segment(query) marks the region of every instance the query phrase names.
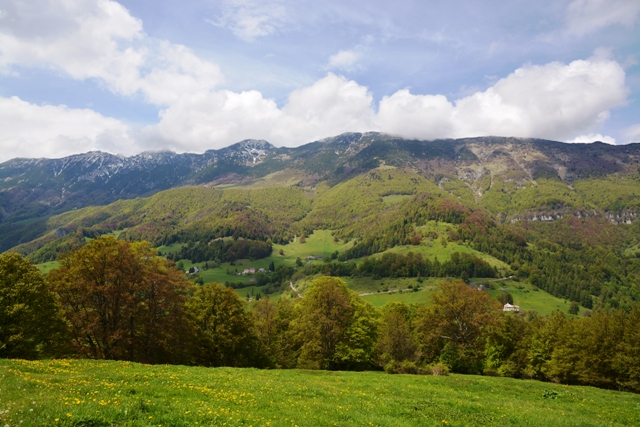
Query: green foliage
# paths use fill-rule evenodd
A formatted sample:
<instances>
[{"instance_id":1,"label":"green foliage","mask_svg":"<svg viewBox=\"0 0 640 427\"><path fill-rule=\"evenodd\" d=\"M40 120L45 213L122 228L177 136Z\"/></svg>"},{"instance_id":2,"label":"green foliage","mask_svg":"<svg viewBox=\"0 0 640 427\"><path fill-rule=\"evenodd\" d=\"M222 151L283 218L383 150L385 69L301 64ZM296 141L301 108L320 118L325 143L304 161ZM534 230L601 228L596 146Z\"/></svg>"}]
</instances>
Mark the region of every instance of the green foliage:
<instances>
[{"instance_id":1,"label":"green foliage","mask_svg":"<svg viewBox=\"0 0 640 427\"><path fill-rule=\"evenodd\" d=\"M427 362L440 360L449 366L454 372L473 373L482 371L484 344L484 338L486 331L496 323L498 318L499 308L494 301L490 300L488 294L469 287L461 281L456 282L441 282L437 292L432 295L432 303L428 306L420 307L416 315L416 328L423 358Z\"/></svg>"},{"instance_id":2,"label":"green foliage","mask_svg":"<svg viewBox=\"0 0 640 427\"><path fill-rule=\"evenodd\" d=\"M360 300L356 293L348 290L346 283L340 279L331 277L321 277L311 282L305 293L304 299L296 305L296 316L291 325L293 335L299 346L298 366L315 369L339 369L368 366L372 360L375 341L377 312L371 305Z\"/></svg>"},{"instance_id":3,"label":"green foliage","mask_svg":"<svg viewBox=\"0 0 640 427\"><path fill-rule=\"evenodd\" d=\"M218 260L222 262L229 262L241 259L248 259L252 260L264 258L271 255L272 247L268 242L240 239L242 240L222 240L220 239L209 242L202 242L195 244L190 243L183 246L179 251L167 257L176 260L187 259L194 263L203 262L209 260Z\"/></svg>"},{"instance_id":4,"label":"green foliage","mask_svg":"<svg viewBox=\"0 0 640 427\"><path fill-rule=\"evenodd\" d=\"M32 265L29 261L14 253L0 254L0 358L13 358L34 359L58 355L66 350L66 345L68 341L67 326L62 317L55 295L36 267Z\"/></svg>"},{"instance_id":5,"label":"green foliage","mask_svg":"<svg viewBox=\"0 0 640 427\"><path fill-rule=\"evenodd\" d=\"M245 311L243 302L233 290L216 283L209 283L197 289L185 307L193 318L194 323L198 329L198 337L196 355L198 363L207 366L247 366L252 365L256 357L256 340L252 326L252 319L250 314Z\"/></svg>"},{"instance_id":6,"label":"green foliage","mask_svg":"<svg viewBox=\"0 0 640 427\"><path fill-rule=\"evenodd\" d=\"M188 345L192 342L191 328L186 319L184 305L191 288L185 277L165 260L156 256L156 251L146 242L131 243L106 236L92 241L79 250L66 254L61 260L60 267L50 272L47 278L59 296L64 315L71 326L73 343L78 354L90 358L140 361L148 363L189 363Z\"/></svg>"},{"instance_id":7,"label":"green foliage","mask_svg":"<svg viewBox=\"0 0 640 427\"><path fill-rule=\"evenodd\" d=\"M427 258L423 258L420 253L409 252L406 256L390 253L385 253L380 257L365 258L358 268L358 272L363 275L371 275L381 277L461 277L466 274L466 278L473 277L497 277L496 269L483 260L471 254L454 252L450 260L440 263L437 258L433 263Z\"/></svg>"},{"instance_id":8,"label":"green foliage","mask_svg":"<svg viewBox=\"0 0 640 427\"><path fill-rule=\"evenodd\" d=\"M509 292L501 292L498 297L498 302L499 300L501 304L514 304L513 297Z\"/></svg>"},{"instance_id":9,"label":"green foliage","mask_svg":"<svg viewBox=\"0 0 640 427\"><path fill-rule=\"evenodd\" d=\"M412 326L413 316L410 307L403 303L395 302L384 306L380 320L377 345L378 363L385 368L386 372L392 371L395 373L400 371L394 366L399 362L413 362L417 361L417 344Z\"/></svg>"}]
</instances>

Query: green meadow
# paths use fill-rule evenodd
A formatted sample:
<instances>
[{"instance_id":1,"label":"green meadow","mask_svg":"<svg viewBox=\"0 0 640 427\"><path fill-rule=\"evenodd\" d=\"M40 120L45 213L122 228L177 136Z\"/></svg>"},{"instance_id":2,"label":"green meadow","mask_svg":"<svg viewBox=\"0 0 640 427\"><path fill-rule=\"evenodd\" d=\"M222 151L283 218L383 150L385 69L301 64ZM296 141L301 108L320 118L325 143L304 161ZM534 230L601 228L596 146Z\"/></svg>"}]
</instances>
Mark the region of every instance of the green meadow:
<instances>
[{"instance_id":1,"label":"green meadow","mask_svg":"<svg viewBox=\"0 0 640 427\"><path fill-rule=\"evenodd\" d=\"M40 272L45 275L49 273L51 270L56 268L60 266L60 263L57 261L50 261L44 263L38 264L36 265Z\"/></svg>"},{"instance_id":2,"label":"green meadow","mask_svg":"<svg viewBox=\"0 0 640 427\"><path fill-rule=\"evenodd\" d=\"M274 244L272 255L264 259L252 260L239 260L234 263L223 263L217 268L204 269L204 262L194 264L188 260L181 260L185 271L194 265L202 269L198 276L202 277L204 283L215 282L219 283L232 282L250 283L252 276L237 275L236 273L251 268L266 270L272 261L276 267L280 265L295 266L297 257L305 263L323 264L324 260L309 260L309 256L326 258L336 251L342 252L353 246L353 242L335 241L331 230L316 230L301 243L298 236L295 241L285 245ZM368 277L344 277L350 288L362 295L363 299L378 307L393 301L423 304L428 303L430 294L442 279L438 278L425 278L421 284L414 278L389 278L375 279ZM409 252L419 253L433 260L437 258L441 262L448 260L454 252L469 253L481 258L493 265L503 272L507 271L508 266L500 260L457 243L442 241L442 237L446 236L447 230L457 226L441 222L429 221L426 225L418 228L425 236L432 232L431 237L425 237L420 245L397 246L386 251L372 256L377 257L387 252L405 255ZM490 292L493 297L506 290L513 295L514 303L525 310L535 310L542 314L548 314L556 310L568 312L569 304L562 299L555 297L524 282L498 281ZM235 290L243 298L261 293L264 297L262 288L254 286ZM60 264L56 260L36 265L44 275ZM160 253L176 253L184 244L177 243L172 245L158 247ZM470 279L478 283L485 283L488 279ZM270 298L279 298L281 292L270 294ZM295 285L304 291L305 282ZM416 292L411 289L419 286L420 290ZM400 201L405 196L397 196ZM283 250L283 256L278 253Z\"/></svg>"},{"instance_id":3,"label":"green meadow","mask_svg":"<svg viewBox=\"0 0 640 427\"><path fill-rule=\"evenodd\" d=\"M542 426L640 426L640 395L629 393L508 378L463 375L437 376L391 375L380 372L345 372L224 368L202 368L160 365L153 366L124 362L79 360L27 361L18 360L0 360L0 423L4 426L38 427L43 426L88 427L133 426L280 426L284 427L309 426Z\"/></svg>"},{"instance_id":4,"label":"green meadow","mask_svg":"<svg viewBox=\"0 0 640 427\"><path fill-rule=\"evenodd\" d=\"M552 313L554 311L559 310L567 314L570 306L570 302L556 297L536 288L532 284L521 282L515 282L511 280L493 282L494 288L489 290L490 296L495 297L502 292L508 292L513 296L514 304L519 306L523 309L528 310L535 310L544 315ZM581 307L581 313L585 309Z\"/></svg>"}]
</instances>

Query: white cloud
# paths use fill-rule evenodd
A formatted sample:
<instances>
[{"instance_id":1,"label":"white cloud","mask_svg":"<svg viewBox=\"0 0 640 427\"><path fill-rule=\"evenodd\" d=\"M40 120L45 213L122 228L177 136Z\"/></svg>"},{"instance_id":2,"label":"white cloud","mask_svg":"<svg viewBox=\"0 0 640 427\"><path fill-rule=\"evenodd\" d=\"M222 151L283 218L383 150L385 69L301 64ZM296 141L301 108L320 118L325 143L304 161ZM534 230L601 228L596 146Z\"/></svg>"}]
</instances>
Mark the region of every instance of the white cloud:
<instances>
[{"instance_id":1,"label":"white cloud","mask_svg":"<svg viewBox=\"0 0 640 427\"><path fill-rule=\"evenodd\" d=\"M455 136L501 135L545 138L563 140L570 139L590 128L608 119L610 109L623 105L629 92L625 84L625 72L616 61L591 59L574 61L567 65L555 62L540 66L528 65L520 68L488 89L457 101L453 117Z\"/></svg>"},{"instance_id":2,"label":"white cloud","mask_svg":"<svg viewBox=\"0 0 640 427\"><path fill-rule=\"evenodd\" d=\"M57 158L80 152L92 150L101 150L116 153L133 154L139 151L132 139L129 127L116 119L105 117L89 109L72 109L65 106L37 105L26 102L16 97L6 98L0 96L0 127L2 131L0 135L0 162L16 157L44 157Z\"/></svg>"},{"instance_id":3,"label":"white cloud","mask_svg":"<svg viewBox=\"0 0 640 427\"><path fill-rule=\"evenodd\" d=\"M330 56L329 61L328 67L335 69L349 70L353 69L362 56L362 53L355 50L341 50L334 55Z\"/></svg>"},{"instance_id":4,"label":"white cloud","mask_svg":"<svg viewBox=\"0 0 640 427\"><path fill-rule=\"evenodd\" d=\"M605 27L616 25L623 25L629 27L633 26L637 19L640 12L640 1L636 0L573 0L567 7L565 16L567 29L569 33L581 36L598 30Z\"/></svg>"},{"instance_id":5,"label":"white cloud","mask_svg":"<svg viewBox=\"0 0 640 427\"><path fill-rule=\"evenodd\" d=\"M200 59L189 49L183 46L149 38L143 31L141 21L131 16L127 10L117 2L109 0L84 1L80 0L34 0L27 2L15 2L0 0L0 8L5 11L0 27L0 71L12 73L15 66L49 68L63 72L75 79L81 80L93 78L102 82L113 92L124 95L130 95L141 91L149 102L163 104L174 102L181 93L210 89L220 83L222 76L218 66Z\"/></svg>"},{"instance_id":6,"label":"white cloud","mask_svg":"<svg viewBox=\"0 0 640 427\"><path fill-rule=\"evenodd\" d=\"M377 108L367 87L332 73L310 85L293 91L283 108L257 91L234 92L227 90L213 90L206 82L207 70L188 49L167 43L159 48L170 58L183 58L175 63L172 59L148 73L145 82L151 85L143 90L156 102L169 104L159 113L159 122L136 132L117 120L105 117L93 111L72 109L62 106L38 106L13 98L0 98L0 145L5 158L32 155L57 157L76 152L98 149L129 154L147 149L169 148L178 151L198 151L223 147L246 138L264 138L276 145L294 146L344 132L377 130L417 139L451 138L491 135L546 138L558 140L593 139L615 142L612 138L592 133L594 128L609 117L609 110L625 103L628 91L625 85L625 72L616 61L599 58L575 61L568 64L525 65L487 89L453 101L442 95L419 95L404 89L382 99ZM162 76L163 72L190 75L194 79ZM638 128L630 128L628 138L635 138L640 132Z\"/></svg>"},{"instance_id":7,"label":"white cloud","mask_svg":"<svg viewBox=\"0 0 640 427\"><path fill-rule=\"evenodd\" d=\"M634 142L636 143L640 143L640 123L633 125L623 130L622 135L624 139L624 143L630 143Z\"/></svg>"},{"instance_id":8,"label":"white cloud","mask_svg":"<svg viewBox=\"0 0 640 427\"><path fill-rule=\"evenodd\" d=\"M572 140L565 142L574 143L590 143L598 141L609 144L613 145L617 144L615 138L608 136L600 134L595 134L591 133L591 134L582 135L577 137Z\"/></svg>"},{"instance_id":9,"label":"white cloud","mask_svg":"<svg viewBox=\"0 0 640 427\"><path fill-rule=\"evenodd\" d=\"M575 61L569 64L551 63L542 66L528 65L521 67L486 90L451 102L443 95L415 95L404 89L382 99L376 114L373 98L366 87L331 73L311 85L292 92L285 106L281 108L255 91L236 93L225 91L201 93L186 97L162 112L160 123L145 130L150 140L164 140L181 150L200 150L224 146L245 138L264 138L277 145L293 146L344 132L378 130L406 137L424 139L469 137L490 135L545 138L556 140L571 140L577 137L599 139L605 142L615 142L612 138L587 132L609 118L609 110L625 103L628 91L625 85L625 72L617 62L609 60L590 59Z\"/></svg>"},{"instance_id":10,"label":"white cloud","mask_svg":"<svg viewBox=\"0 0 640 427\"><path fill-rule=\"evenodd\" d=\"M222 10L222 14L217 21L207 20L207 22L220 27L229 29L239 38L249 42L253 41L257 38L267 36L284 27L290 20L288 12L282 1L234 0L227 0L223 2Z\"/></svg>"},{"instance_id":11,"label":"white cloud","mask_svg":"<svg viewBox=\"0 0 640 427\"><path fill-rule=\"evenodd\" d=\"M250 91L239 93L224 90L216 92L202 92L183 97L176 103L160 113L160 124L146 127L142 132L143 142L147 148L158 148L159 143L163 147L179 151L203 151L214 148L221 148L247 138L266 139L281 113L273 100L264 99L259 91Z\"/></svg>"},{"instance_id":12,"label":"white cloud","mask_svg":"<svg viewBox=\"0 0 640 427\"><path fill-rule=\"evenodd\" d=\"M287 103L282 110L284 114L272 132L273 137L287 145L298 145L303 141L309 141L349 131L355 132L371 130L375 128L373 105L373 97L366 87L360 85L354 81L330 73L312 85L292 92Z\"/></svg>"},{"instance_id":13,"label":"white cloud","mask_svg":"<svg viewBox=\"0 0 640 427\"><path fill-rule=\"evenodd\" d=\"M377 118L379 128L387 132L412 138L431 139L442 137L449 137L455 133L453 120L454 114L454 106L442 95L413 95L405 88L388 97L384 97L380 102Z\"/></svg>"},{"instance_id":14,"label":"white cloud","mask_svg":"<svg viewBox=\"0 0 640 427\"><path fill-rule=\"evenodd\" d=\"M220 148L243 139L252 138L262 138L278 145L294 146L328 136L350 131L365 131L372 130L374 114L372 107L372 97L366 88L344 78L330 74L309 86L292 92L286 105L281 110L273 100L265 99L258 90L235 93L230 91L202 92L181 98L178 102L160 113L160 124L146 127L142 133L146 148L157 147L158 141L162 141L165 146L180 151L202 151L213 148Z\"/></svg>"}]
</instances>

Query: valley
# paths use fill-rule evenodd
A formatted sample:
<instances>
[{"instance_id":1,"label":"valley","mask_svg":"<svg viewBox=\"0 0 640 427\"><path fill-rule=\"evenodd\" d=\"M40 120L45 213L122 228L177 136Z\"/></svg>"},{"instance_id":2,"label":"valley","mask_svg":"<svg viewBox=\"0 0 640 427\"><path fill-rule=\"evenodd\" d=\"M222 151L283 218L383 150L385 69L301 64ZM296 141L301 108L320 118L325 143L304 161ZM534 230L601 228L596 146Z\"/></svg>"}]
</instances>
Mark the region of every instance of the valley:
<instances>
[{"instance_id":1,"label":"valley","mask_svg":"<svg viewBox=\"0 0 640 427\"><path fill-rule=\"evenodd\" d=\"M639 298L640 265L633 250L640 242L636 219L640 211L639 148L634 145L622 146L561 144L550 141L509 138L480 138L457 140L413 141L376 133L351 133L293 148L276 148L263 141L244 141L226 149L199 155L147 154L112 165L93 153L85 166L77 157L60 162L14 160L0 165L5 178L0 199L5 216L0 228L0 245L29 257L47 270L58 255L103 234L129 240L148 240L186 270L196 265L201 271L189 277L200 282L236 283L239 294L286 294L288 280L303 281L341 265L360 265L366 257L388 264L384 273L331 272L351 282L359 280L409 281L421 274L414 270L396 271L398 260L405 262L410 253L429 263L422 268L442 271L435 275L445 278L453 272L471 282L479 282L468 264L466 273L452 267L440 268L454 256L482 260L494 269L486 279L512 276L539 295L549 295L550 303L534 304L544 314L576 300L585 311L595 307L628 305ZM160 165L182 171L180 179L164 186L154 184L136 193L111 193L120 200L108 204L83 207L52 203L36 198L33 202L50 210L44 211L11 204L9 195L21 188L51 186L50 195L58 181L47 178L46 168L58 167L56 176L82 169L75 182L94 183L104 190L114 183L105 170L113 176ZM268 270L270 264L289 267L281 283L255 284L246 293L243 287L256 277L236 274L248 268ZM424 301L428 292L420 291L415 296L394 294L367 296L377 301L398 299ZM271 246L271 255L243 256L236 251L258 251L258 241ZM24 178L18 186L9 187L16 170ZM171 163L189 158L191 169ZM527 309L526 293L516 298ZM40 216L58 209L67 210L60 214ZM143 182L151 176L144 175L134 181Z\"/></svg>"}]
</instances>

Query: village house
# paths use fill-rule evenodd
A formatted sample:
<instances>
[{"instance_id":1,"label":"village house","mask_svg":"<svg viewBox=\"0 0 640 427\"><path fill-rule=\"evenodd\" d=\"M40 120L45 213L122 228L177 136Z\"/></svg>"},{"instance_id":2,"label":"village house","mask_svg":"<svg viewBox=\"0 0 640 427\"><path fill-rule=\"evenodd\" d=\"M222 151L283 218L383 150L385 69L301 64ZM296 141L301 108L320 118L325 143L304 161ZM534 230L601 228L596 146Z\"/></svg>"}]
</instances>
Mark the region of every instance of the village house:
<instances>
[{"instance_id":1,"label":"village house","mask_svg":"<svg viewBox=\"0 0 640 427\"><path fill-rule=\"evenodd\" d=\"M518 312L520 311L520 307L516 305L511 305L513 304L506 303L505 305L504 303L503 311L509 311Z\"/></svg>"}]
</instances>

